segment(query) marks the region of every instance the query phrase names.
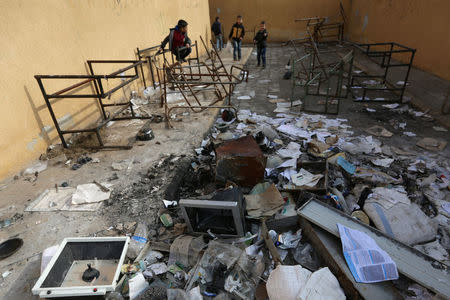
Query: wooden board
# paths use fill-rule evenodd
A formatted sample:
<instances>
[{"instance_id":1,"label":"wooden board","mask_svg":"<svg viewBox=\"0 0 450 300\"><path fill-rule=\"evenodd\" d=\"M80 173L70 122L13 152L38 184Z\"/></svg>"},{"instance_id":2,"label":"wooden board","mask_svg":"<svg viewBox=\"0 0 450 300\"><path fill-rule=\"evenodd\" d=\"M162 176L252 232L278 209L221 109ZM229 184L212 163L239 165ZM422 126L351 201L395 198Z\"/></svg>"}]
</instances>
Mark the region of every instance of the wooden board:
<instances>
[{"instance_id":1,"label":"wooden board","mask_svg":"<svg viewBox=\"0 0 450 300\"><path fill-rule=\"evenodd\" d=\"M298 211L299 215L314 224L338 237L339 235L337 224L339 223L345 226L365 233L376 241L379 247L388 253L397 266L399 272L436 293L446 296L450 295L450 276L445 265L422 253L398 241L387 236L380 231L354 219L340 211L329 206L319 201L312 199L303 205Z\"/></svg>"}]
</instances>

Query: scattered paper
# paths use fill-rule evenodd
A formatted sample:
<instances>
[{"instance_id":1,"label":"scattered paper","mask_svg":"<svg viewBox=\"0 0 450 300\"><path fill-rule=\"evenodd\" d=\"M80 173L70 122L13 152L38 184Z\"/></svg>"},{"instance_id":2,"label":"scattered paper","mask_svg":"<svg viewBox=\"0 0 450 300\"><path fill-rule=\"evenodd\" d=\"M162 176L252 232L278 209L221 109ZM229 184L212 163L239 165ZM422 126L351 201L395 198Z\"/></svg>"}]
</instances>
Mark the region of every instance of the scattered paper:
<instances>
[{"instance_id":1,"label":"scattered paper","mask_svg":"<svg viewBox=\"0 0 450 300\"><path fill-rule=\"evenodd\" d=\"M247 127L247 125L243 123L239 123L236 128L237 130L241 130Z\"/></svg>"},{"instance_id":2,"label":"scattered paper","mask_svg":"<svg viewBox=\"0 0 450 300\"><path fill-rule=\"evenodd\" d=\"M290 102L279 102L275 105L277 105L277 107L281 107L288 108L292 105L291 104Z\"/></svg>"},{"instance_id":3,"label":"scattered paper","mask_svg":"<svg viewBox=\"0 0 450 300\"><path fill-rule=\"evenodd\" d=\"M289 159L285 161L280 165L276 168L295 168L297 165L297 158L291 158L293 159Z\"/></svg>"},{"instance_id":4,"label":"scattered paper","mask_svg":"<svg viewBox=\"0 0 450 300\"><path fill-rule=\"evenodd\" d=\"M48 165L48 161L38 161L36 164L31 167L27 168L23 173L25 175L33 175L37 173L41 173L42 171L46 170Z\"/></svg>"},{"instance_id":5,"label":"scattered paper","mask_svg":"<svg viewBox=\"0 0 450 300\"><path fill-rule=\"evenodd\" d=\"M277 188L272 184L266 182L266 183L257 184L252 190L249 195L245 195L246 208L248 215L255 218L265 216L271 216L278 212L283 206L284 202L283 198Z\"/></svg>"},{"instance_id":6,"label":"scattered paper","mask_svg":"<svg viewBox=\"0 0 450 300\"><path fill-rule=\"evenodd\" d=\"M394 134L393 133L380 126L376 125L370 128L366 129L366 133L367 131L368 133L376 136L386 137L390 137Z\"/></svg>"},{"instance_id":7,"label":"scattered paper","mask_svg":"<svg viewBox=\"0 0 450 300\"><path fill-rule=\"evenodd\" d=\"M292 106L298 106L303 104L301 100L296 100L292 102Z\"/></svg>"},{"instance_id":8,"label":"scattered paper","mask_svg":"<svg viewBox=\"0 0 450 300\"><path fill-rule=\"evenodd\" d=\"M158 275L165 274L167 271L167 265L164 263L156 263L147 267L143 274L144 275L148 277L153 277L154 275Z\"/></svg>"},{"instance_id":9,"label":"scattered paper","mask_svg":"<svg viewBox=\"0 0 450 300\"><path fill-rule=\"evenodd\" d=\"M163 200L164 205L166 208L173 207L177 206L178 204L178 202L174 200L173 201L167 200Z\"/></svg>"},{"instance_id":10,"label":"scattered paper","mask_svg":"<svg viewBox=\"0 0 450 300\"><path fill-rule=\"evenodd\" d=\"M273 111L276 113L288 113L290 111L289 107L278 107Z\"/></svg>"},{"instance_id":11,"label":"scattered paper","mask_svg":"<svg viewBox=\"0 0 450 300\"><path fill-rule=\"evenodd\" d=\"M396 280L399 276L395 262L391 259L389 255L378 246L374 240L365 233L337 224L342 244L345 259L356 282L369 283L392 280Z\"/></svg>"},{"instance_id":12,"label":"scattered paper","mask_svg":"<svg viewBox=\"0 0 450 300\"><path fill-rule=\"evenodd\" d=\"M436 131L443 132L447 132L448 130L446 128L438 126L433 126L433 129Z\"/></svg>"},{"instance_id":13,"label":"scattered paper","mask_svg":"<svg viewBox=\"0 0 450 300\"><path fill-rule=\"evenodd\" d=\"M376 110L375 109L367 108L365 109L369 112L376 112Z\"/></svg>"},{"instance_id":14,"label":"scattered paper","mask_svg":"<svg viewBox=\"0 0 450 300\"><path fill-rule=\"evenodd\" d=\"M140 272L128 281L129 287L129 296L130 300L135 299L142 293L146 290L149 285L149 284L145 279L142 273Z\"/></svg>"},{"instance_id":15,"label":"scattered paper","mask_svg":"<svg viewBox=\"0 0 450 300\"><path fill-rule=\"evenodd\" d=\"M417 135L415 133L411 132L403 132L404 135L411 137L415 137Z\"/></svg>"},{"instance_id":16,"label":"scattered paper","mask_svg":"<svg viewBox=\"0 0 450 300\"><path fill-rule=\"evenodd\" d=\"M393 104L389 104L381 105L384 107L390 109L394 109L399 107L401 105L397 103Z\"/></svg>"},{"instance_id":17,"label":"scattered paper","mask_svg":"<svg viewBox=\"0 0 450 300\"><path fill-rule=\"evenodd\" d=\"M372 80L367 80L363 81L363 84L370 85L376 85L380 83L379 81L371 79Z\"/></svg>"},{"instance_id":18,"label":"scattered paper","mask_svg":"<svg viewBox=\"0 0 450 300\"><path fill-rule=\"evenodd\" d=\"M279 97L277 95L273 95L269 94L268 93L267 98L273 99L277 99Z\"/></svg>"},{"instance_id":19,"label":"scattered paper","mask_svg":"<svg viewBox=\"0 0 450 300\"><path fill-rule=\"evenodd\" d=\"M240 100L249 100L252 98L250 96L246 95L242 96L238 96L237 99Z\"/></svg>"},{"instance_id":20,"label":"scattered paper","mask_svg":"<svg viewBox=\"0 0 450 300\"><path fill-rule=\"evenodd\" d=\"M379 159L375 159L371 160L372 163L377 166L385 167L389 167L392 163L394 160L395 159L387 158L381 158Z\"/></svg>"},{"instance_id":21,"label":"scattered paper","mask_svg":"<svg viewBox=\"0 0 450 300\"><path fill-rule=\"evenodd\" d=\"M442 204L442 207L444 210L445 211L449 214L450 214L450 202L445 202L447 203Z\"/></svg>"},{"instance_id":22,"label":"scattered paper","mask_svg":"<svg viewBox=\"0 0 450 300\"><path fill-rule=\"evenodd\" d=\"M297 158L299 157L301 153L299 144L294 142L290 142L284 149L279 149L277 152L278 155L283 158Z\"/></svg>"},{"instance_id":23,"label":"scattered paper","mask_svg":"<svg viewBox=\"0 0 450 300\"><path fill-rule=\"evenodd\" d=\"M369 101L371 99L369 97L365 96L363 100L363 97L361 96L357 97L356 96L356 100L360 101L364 101L362 100L367 101L365 100Z\"/></svg>"},{"instance_id":24,"label":"scattered paper","mask_svg":"<svg viewBox=\"0 0 450 300\"><path fill-rule=\"evenodd\" d=\"M432 151L441 151L446 147L447 143L446 141L439 140L432 138L427 138L429 137L425 138L421 139L423 140L418 141L416 145L424 149Z\"/></svg>"},{"instance_id":25,"label":"scattered paper","mask_svg":"<svg viewBox=\"0 0 450 300\"><path fill-rule=\"evenodd\" d=\"M93 183L78 185L75 192L72 196L72 204L78 204L89 203L100 202L109 199L111 194L111 190L106 192L102 191L100 187ZM109 189L112 185L108 183L102 183L102 185Z\"/></svg>"},{"instance_id":26,"label":"scattered paper","mask_svg":"<svg viewBox=\"0 0 450 300\"><path fill-rule=\"evenodd\" d=\"M276 129L280 132L296 137L308 139L312 136L311 135L308 131L298 127L292 124L285 124L280 126Z\"/></svg>"},{"instance_id":27,"label":"scattered paper","mask_svg":"<svg viewBox=\"0 0 450 300\"><path fill-rule=\"evenodd\" d=\"M320 180L323 176L324 175L320 174L315 175L302 168L298 173L291 175L291 179L294 184L299 187L308 187L310 188L316 186Z\"/></svg>"}]
</instances>

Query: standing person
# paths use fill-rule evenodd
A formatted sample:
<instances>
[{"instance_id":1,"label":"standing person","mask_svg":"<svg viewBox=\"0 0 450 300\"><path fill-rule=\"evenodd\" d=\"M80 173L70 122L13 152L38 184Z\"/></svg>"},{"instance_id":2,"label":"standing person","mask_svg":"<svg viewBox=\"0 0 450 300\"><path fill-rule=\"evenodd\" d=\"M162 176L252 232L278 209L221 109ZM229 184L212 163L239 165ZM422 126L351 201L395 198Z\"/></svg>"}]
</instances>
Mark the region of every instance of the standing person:
<instances>
[{"instance_id":1,"label":"standing person","mask_svg":"<svg viewBox=\"0 0 450 300\"><path fill-rule=\"evenodd\" d=\"M169 43L169 49L176 57L176 61L186 62L185 58L190 54L192 50L190 46L191 46L191 41L187 35L187 29L188 23L184 20L180 19L175 27L170 29L169 35L165 38L161 44L161 50L165 50L164 49L167 43Z\"/></svg>"},{"instance_id":2,"label":"standing person","mask_svg":"<svg viewBox=\"0 0 450 300\"><path fill-rule=\"evenodd\" d=\"M211 29L215 36L216 42L216 47L218 51L221 51L223 47L222 25L220 22L219 17L217 17L216 16L215 21L212 26Z\"/></svg>"},{"instance_id":3,"label":"standing person","mask_svg":"<svg viewBox=\"0 0 450 300\"><path fill-rule=\"evenodd\" d=\"M233 57L235 61L237 60L241 60L241 48L242 40L245 34L245 30L243 25L242 22L242 16L238 14L236 22L232 27L229 35L229 39L232 39L233 43L233 49L234 47L233 53Z\"/></svg>"},{"instance_id":4,"label":"standing person","mask_svg":"<svg viewBox=\"0 0 450 300\"><path fill-rule=\"evenodd\" d=\"M257 59L258 63L257 66L260 66L260 63L262 59L263 67L264 69L266 66L266 50L267 44L266 42L268 34L266 30L265 21L260 22L260 28L256 35L255 34L254 43L256 44L257 48Z\"/></svg>"}]
</instances>

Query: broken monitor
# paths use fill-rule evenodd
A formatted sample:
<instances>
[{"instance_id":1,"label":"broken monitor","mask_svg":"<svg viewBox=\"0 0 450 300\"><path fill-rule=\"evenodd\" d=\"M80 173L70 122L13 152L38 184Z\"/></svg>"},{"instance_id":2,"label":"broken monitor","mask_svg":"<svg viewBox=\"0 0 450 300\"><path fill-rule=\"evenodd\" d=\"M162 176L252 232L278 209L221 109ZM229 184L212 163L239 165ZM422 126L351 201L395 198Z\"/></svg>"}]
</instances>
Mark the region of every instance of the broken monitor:
<instances>
[{"instance_id":1,"label":"broken monitor","mask_svg":"<svg viewBox=\"0 0 450 300\"><path fill-rule=\"evenodd\" d=\"M243 195L239 188L229 188L222 191L216 192L211 199L181 199L179 203L183 216L190 232L199 234L203 234L209 231L214 234L224 237L228 237L244 236L245 231L244 214L244 207Z\"/></svg>"},{"instance_id":2,"label":"broken monitor","mask_svg":"<svg viewBox=\"0 0 450 300\"><path fill-rule=\"evenodd\" d=\"M33 295L38 295L42 298L55 298L70 297L93 296L100 296L104 295L108 292L114 291L120 274L121 267L125 259L129 241L129 237L91 237L81 238L65 238L39 278L32 290Z\"/></svg>"}]
</instances>

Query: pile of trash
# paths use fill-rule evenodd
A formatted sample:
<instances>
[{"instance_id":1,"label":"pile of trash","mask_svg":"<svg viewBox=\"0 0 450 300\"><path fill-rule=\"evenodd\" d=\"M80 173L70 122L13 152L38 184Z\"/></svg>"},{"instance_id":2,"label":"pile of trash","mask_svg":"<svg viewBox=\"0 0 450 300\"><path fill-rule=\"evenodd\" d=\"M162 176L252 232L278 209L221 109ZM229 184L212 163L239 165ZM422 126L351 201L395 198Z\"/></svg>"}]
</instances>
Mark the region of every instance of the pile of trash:
<instances>
[{"instance_id":1,"label":"pile of trash","mask_svg":"<svg viewBox=\"0 0 450 300\"><path fill-rule=\"evenodd\" d=\"M378 137L390 137L389 132L380 126L367 129L368 135L355 136L346 119L330 119L321 115L279 113L273 118L242 109L236 115L225 109L192 157L184 158L182 163L172 156L160 162L171 169L180 168L171 183L160 183L157 188L165 187L165 193L159 193L164 206L157 211L158 226L152 220L137 223L131 238L125 262L120 268L122 277L116 286L116 294L134 299L343 299L347 297L394 296L400 295L414 299L435 294L445 294L447 288L450 244L449 169L448 162L430 159L427 153L413 154L411 150L385 145ZM413 261L428 274L439 272L437 281L432 282L407 267L407 257L413 257ZM146 175L151 179L156 169ZM123 197L126 191L115 195Z\"/></svg>"}]
</instances>

